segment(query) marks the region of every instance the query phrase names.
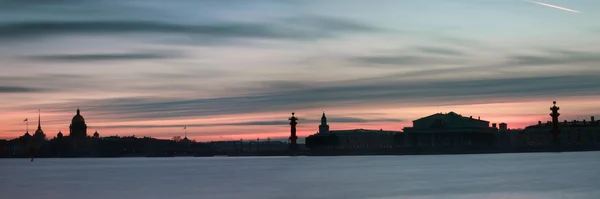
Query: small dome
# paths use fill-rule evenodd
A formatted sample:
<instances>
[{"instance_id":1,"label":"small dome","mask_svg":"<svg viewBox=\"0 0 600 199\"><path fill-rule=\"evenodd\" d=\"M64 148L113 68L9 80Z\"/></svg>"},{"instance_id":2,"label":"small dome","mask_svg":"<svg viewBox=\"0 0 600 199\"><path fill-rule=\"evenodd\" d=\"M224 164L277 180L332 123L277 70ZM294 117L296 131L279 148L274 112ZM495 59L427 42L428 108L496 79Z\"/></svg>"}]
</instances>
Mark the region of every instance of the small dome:
<instances>
[{"instance_id":1,"label":"small dome","mask_svg":"<svg viewBox=\"0 0 600 199\"><path fill-rule=\"evenodd\" d=\"M62 138L63 136L62 132L59 131L59 133L57 135L58 138Z\"/></svg>"},{"instance_id":2,"label":"small dome","mask_svg":"<svg viewBox=\"0 0 600 199\"><path fill-rule=\"evenodd\" d=\"M73 124L85 123L85 118L84 120L83 116L80 115L80 111L81 110L77 109L77 114L73 117L72 121L72 125Z\"/></svg>"}]
</instances>

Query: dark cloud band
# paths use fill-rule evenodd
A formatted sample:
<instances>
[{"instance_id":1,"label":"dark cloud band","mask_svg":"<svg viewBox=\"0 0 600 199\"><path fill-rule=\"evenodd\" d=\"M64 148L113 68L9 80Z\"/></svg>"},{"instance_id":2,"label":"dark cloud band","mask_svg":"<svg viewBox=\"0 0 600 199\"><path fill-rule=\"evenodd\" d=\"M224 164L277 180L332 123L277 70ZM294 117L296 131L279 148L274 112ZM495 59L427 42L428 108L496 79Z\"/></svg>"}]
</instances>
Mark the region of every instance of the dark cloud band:
<instances>
[{"instance_id":1,"label":"dark cloud band","mask_svg":"<svg viewBox=\"0 0 600 199\"><path fill-rule=\"evenodd\" d=\"M29 56L25 59L36 61L41 61L64 62L75 62L98 61L109 61L136 60L161 59L177 58L181 56L179 54L168 52L158 52L154 53L123 53L91 54L57 54L51 55Z\"/></svg>"},{"instance_id":2,"label":"dark cloud band","mask_svg":"<svg viewBox=\"0 0 600 199\"><path fill-rule=\"evenodd\" d=\"M288 125L288 121L284 120L269 120L265 121L240 122L236 123L227 123L205 124L187 124L184 126L191 127L203 127L226 126L284 126ZM366 119L350 117L328 117L328 121L334 123L358 123L381 122L400 122L403 120L397 119ZM107 126L93 126L96 128L101 128L105 129L110 128L166 128L180 127L184 125L109 125ZM317 119L301 119L300 121L304 123L317 123L321 121ZM317 114L315 117L316 118L320 117Z\"/></svg>"},{"instance_id":3,"label":"dark cloud band","mask_svg":"<svg viewBox=\"0 0 600 199\"><path fill-rule=\"evenodd\" d=\"M48 91L45 89L31 87L13 86L0 86L0 93L26 93L39 92L43 92Z\"/></svg>"},{"instance_id":4,"label":"dark cloud band","mask_svg":"<svg viewBox=\"0 0 600 199\"><path fill-rule=\"evenodd\" d=\"M40 38L52 36L86 34L126 34L130 33L141 34L163 34L182 35L194 39L224 39L247 38L282 39L302 40L329 37L344 33L352 32L379 31L379 29L365 25L339 19L321 18L294 19L300 23L289 23L285 21L254 23L217 22L210 24L183 24L155 21L101 21L97 20L83 21L36 21L16 22L0 25L0 41L14 41L25 40L31 38Z\"/></svg>"}]
</instances>

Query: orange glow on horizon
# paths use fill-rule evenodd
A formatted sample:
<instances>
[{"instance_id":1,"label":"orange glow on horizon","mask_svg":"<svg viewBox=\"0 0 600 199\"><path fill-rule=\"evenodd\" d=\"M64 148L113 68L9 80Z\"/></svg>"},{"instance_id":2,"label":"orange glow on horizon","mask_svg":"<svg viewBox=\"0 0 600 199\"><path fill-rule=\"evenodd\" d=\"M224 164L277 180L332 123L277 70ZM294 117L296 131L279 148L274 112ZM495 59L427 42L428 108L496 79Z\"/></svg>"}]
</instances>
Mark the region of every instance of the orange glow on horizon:
<instances>
[{"instance_id":1,"label":"orange glow on horizon","mask_svg":"<svg viewBox=\"0 0 600 199\"><path fill-rule=\"evenodd\" d=\"M97 130L101 136L147 136L166 139L176 136L184 136L183 126L188 126L187 131L188 138L200 141L235 140L242 139L246 140L267 139L286 139L289 135L289 125L287 120L291 112L272 112L256 114L237 114L223 115L216 117L190 117L144 120L112 120L103 113L104 118L97 118L94 112L83 109L82 114L86 119L88 126L88 136ZM495 123L507 123L510 128L523 128L529 125L536 124L538 120L544 122L550 120L548 115L551 104L546 101L530 101L526 102L496 103L447 106L428 106L401 108L390 108L358 107L352 109L344 108L333 108L325 111L328 118L331 130L354 129L366 129L400 131L405 127L412 126L412 121L422 117L441 112L446 113L452 111L467 117L471 116ZM7 113L10 117L0 119L0 139L11 139L23 135L26 128L23 119L28 118L30 135L37 127L37 110L33 111L16 111ZM42 109L42 127L48 138L54 138L59 131L68 136L70 122L75 112L59 112L45 113ZM571 120L583 115L591 115L600 108L593 100L580 98L558 101L561 108L561 118ZM318 131L319 120L323 111L322 109L308 109L295 111L300 119L298 126L298 136L303 137L313 134ZM331 118L354 118L365 120L365 122L334 122ZM282 124L260 124L265 121L275 121Z\"/></svg>"}]
</instances>

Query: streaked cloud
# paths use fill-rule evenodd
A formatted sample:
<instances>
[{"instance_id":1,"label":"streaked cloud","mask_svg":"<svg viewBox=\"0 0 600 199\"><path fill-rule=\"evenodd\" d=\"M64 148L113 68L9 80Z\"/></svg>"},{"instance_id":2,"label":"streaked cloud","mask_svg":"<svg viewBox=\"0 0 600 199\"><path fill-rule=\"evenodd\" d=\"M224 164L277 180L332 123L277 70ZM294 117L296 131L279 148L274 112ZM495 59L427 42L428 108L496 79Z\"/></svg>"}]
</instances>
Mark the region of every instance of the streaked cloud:
<instances>
[{"instance_id":1,"label":"streaked cloud","mask_svg":"<svg viewBox=\"0 0 600 199\"><path fill-rule=\"evenodd\" d=\"M172 22L123 20L107 21L92 20L88 21L35 21L0 24L0 41L11 42L26 40L33 38L43 38L52 36L75 35L85 34L90 35L110 35L114 36L134 33L146 35L159 34L169 34L169 36L178 36L195 40L197 42L206 42L214 44L214 39L241 39L245 38L268 39L305 40L333 37L340 34L356 32L371 32L381 30L374 27L340 19L309 17L301 18L283 19L271 22L236 22L226 21L200 24L170 23Z\"/></svg>"},{"instance_id":2,"label":"streaked cloud","mask_svg":"<svg viewBox=\"0 0 600 199\"><path fill-rule=\"evenodd\" d=\"M424 47L416 47L415 49L422 52L427 53L441 55L450 55L452 56L463 55L464 53L458 50L450 49L446 48L434 47L428 47L422 46Z\"/></svg>"},{"instance_id":3,"label":"streaked cloud","mask_svg":"<svg viewBox=\"0 0 600 199\"><path fill-rule=\"evenodd\" d=\"M517 55L509 58L513 60L512 64L523 65L545 65L566 64L589 63L596 64L600 64L600 53L585 52L579 51L555 50L553 51L543 52L536 55Z\"/></svg>"},{"instance_id":4,"label":"streaked cloud","mask_svg":"<svg viewBox=\"0 0 600 199\"><path fill-rule=\"evenodd\" d=\"M320 85L294 90L276 90L277 83L271 87L264 87L262 91L247 95L231 97L177 100L173 98L155 97L142 97L120 98L79 101L80 105L91 111L103 113L106 118L132 120L163 119L195 116L200 117L211 116L215 117L236 114L256 114L318 108L346 108L366 106L377 104L393 106L400 103L404 105L432 104L443 105L477 104L499 102L506 102L535 99L542 100L549 97L586 96L592 96L600 92L598 74L582 74L555 76L462 80L417 82L389 81L379 81L366 84L354 84L350 81L332 83L337 86ZM48 111L65 112L73 110L72 103L65 104L49 104L41 107Z\"/></svg>"},{"instance_id":5,"label":"streaked cloud","mask_svg":"<svg viewBox=\"0 0 600 199\"><path fill-rule=\"evenodd\" d=\"M377 55L373 56L369 56L357 57L350 60L355 61L361 62L369 65L363 65L367 67L372 67L378 65L403 65L407 66L412 67L420 65L425 65L461 63L460 61L454 58L433 57L429 56L409 55Z\"/></svg>"},{"instance_id":6,"label":"streaked cloud","mask_svg":"<svg viewBox=\"0 0 600 199\"><path fill-rule=\"evenodd\" d=\"M0 86L0 93L24 93L37 92L48 91L45 89L35 88L31 87L13 86Z\"/></svg>"},{"instance_id":7,"label":"streaked cloud","mask_svg":"<svg viewBox=\"0 0 600 199\"><path fill-rule=\"evenodd\" d=\"M528 2L540 5L549 7L562 10L571 12L580 13L580 11L575 10L567 8L554 5L546 3L538 2L534 1L526 0Z\"/></svg>"},{"instance_id":8,"label":"streaked cloud","mask_svg":"<svg viewBox=\"0 0 600 199\"><path fill-rule=\"evenodd\" d=\"M40 61L49 62L47 61L56 62L79 62L102 61L113 61L136 60L141 60L164 59L177 58L182 56L178 54L173 52L161 52L145 53L142 52L138 53L112 53L90 54L62 54L42 55L27 56L26 59L36 61Z\"/></svg>"},{"instance_id":9,"label":"streaked cloud","mask_svg":"<svg viewBox=\"0 0 600 199\"><path fill-rule=\"evenodd\" d=\"M190 127L207 127L230 126L286 126L290 122L283 120L266 120L264 121L241 122L231 123L222 123L200 124L186 124L182 126ZM328 117L327 120L332 123L357 123L380 122L401 122L404 120L398 119L367 119L348 117ZM98 128L107 129L116 128L120 129L129 128L137 129L152 128L174 128L181 127L181 124L172 124L170 125L120 125L98 126L94 126L94 128ZM307 123L313 123L320 122L320 120L314 119L302 119L298 122Z\"/></svg>"}]
</instances>

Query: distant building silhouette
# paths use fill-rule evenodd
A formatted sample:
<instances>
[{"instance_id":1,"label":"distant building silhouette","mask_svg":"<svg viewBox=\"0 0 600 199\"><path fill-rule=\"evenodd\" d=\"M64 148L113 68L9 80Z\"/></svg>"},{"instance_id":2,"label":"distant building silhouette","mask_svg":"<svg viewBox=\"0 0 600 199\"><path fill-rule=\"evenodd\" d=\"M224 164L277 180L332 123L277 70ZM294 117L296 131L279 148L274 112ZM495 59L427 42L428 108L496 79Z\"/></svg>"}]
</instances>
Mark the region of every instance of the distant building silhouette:
<instances>
[{"instance_id":1,"label":"distant building silhouette","mask_svg":"<svg viewBox=\"0 0 600 199\"><path fill-rule=\"evenodd\" d=\"M373 130L365 129L351 129L349 130L331 130L326 133L320 133L309 136L306 141L309 148L322 148L349 149L355 150L366 149L372 149L391 148L393 145L394 135L402 132L396 131Z\"/></svg>"},{"instance_id":2,"label":"distant building silhouette","mask_svg":"<svg viewBox=\"0 0 600 199\"><path fill-rule=\"evenodd\" d=\"M539 120L537 125L530 125L516 135L516 147L525 148L548 147L559 146L561 150L567 150L575 148L592 148L600 146L600 121L595 120L594 116L591 116L590 121L585 120L581 121L574 120L570 121L559 122L558 117L561 114L557 113L559 109L554 102L554 106L550 108L552 121L548 121L544 124Z\"/></svg>"},{"instance_id":3,"label":"distant building silhouette","mask_svg":"<svg viewBox=\"0 0 600 199\"><path fill-rule=\"evenodd\" d=\"M330 130L329 127L325 113L323 113L319 127L319 132L306 138L306 146L311 149L317 149L315 150L326 149L358 150L372 149L389 148L393 147L394 135L396 133L401 133L398 131L383 131L383 129L377 130L358 129L344 130Z\"/></svg>"},{"instance_id":4,"label":"distant building silhouette","mask_svg":"<svg viewBox=\"0 0 600 199\"><path fill-rule=\"evenodd\" d=\"M25 140L28 140L32 137L27 131L23 136L19 137Z\"/></svg>"},{"instance_id":5,"label":"distant building silhouette","mask_svg":"<svg viewBox=\"0 0 600 199\"><path fill-rule=\"evenodd\" d=\"M489 149L498 146L500 133L495 123L490 128L490 123L479 118L467 117L451 112L446 114L438 113L422 118L413 121L413 127L405 127L403 131L393 131L358 129L350 130L329 130L327 125L325 115L322 116L319 132L306 138L306 146L315 152L319 153L322 152L326 154L330 152L336 153L359 154L371 154L386 153L393 150L397 152L416 152L441 153L451 150L457 152L466 150ZM501 122L500 127L506 133L507 124ZM502 138L503 143L508 142L506 138Z\"/></svg>"},{"instance_id":6,"label":"distant building silhouette","mask_svg":"<svg viewBox=\"0 0 600 199\"><path fill-rule=\"evenodd\" d=\"M33 137L36 140L45 140L46 136L43 131L41 127L41 113L37 113L39 114L38 117L38 125L37 129L34 134Z\"/></svg>"},{"instance_id":7,"label":"distant building silhouette","mask_svg":"<svg viewBox=\"0 0 600 199\"><path fill-rule=\"evenodd\" d=\"M508 127L506 123L500 123L499 126L499 130L502 131L507 131L508 129Z\"/></svg>"},{"instance_id":8,"label":"distant building silhouette","mask_svg":"<svg viewBox=\"0 0 600 199\"><path fill-rule=\"evenodd\" d=\"M490 127L489 121L479 119L475 119L472 117L465 117L453 112L445 114L439 113L422 118L413 121L413 127L406 127L403 129L404 133L402 134L404 137L402 145L418 147L436 147L441 146L445 147L450 146L460 147L465 146L491 146L495 145L497 140L496 136L498 129L494 127ZM505 125L504 123L499 126Z\"/></svg>"},{"instance_id":9,"label":"distant building silhouette","mask_svg":"<svg viewBox=\"0 0 600 199\"><path fill-rule=\"evenodd\" d=\"M552 127L553 125L552 131L553 139L553 143L557 148L559 144L558 136L559 132L559 126L558 128L559 122L559 117L560 113L558 113L558 111L560 108L556 106L556 101L553 101L553 107L552 107L549 109L553 112L550 115L552 119Z\"/></svg>"},{"instance_id":10,"label":"distant building silhouette","mask_svg":"<svg viewBox=\"0 0 600 199\"><path fill-rule=\"evenodd\" d=\"M324 112L323 113L321 119L321 124L319 126L319 133L325 133L329 132L329 125L327 123L327 119Z\"/></svg>"},{"instance_id":11,"label":"distant building silhouette","mask_svg":"<svg viewBox=\"0 0 600 199\"><path fill-rule=\"evenodd\" d=\"M217 154L238 155L297 155L301 154L328 155L424 154L434 154L518 152L548 152L555 148L565 151L579 151L600 150L600 121L593 116L588 120L559 122L559 109L554 101L554 106L550 107L552 120L545 122L540 121L523 129L509 129L506 123L493 124L478 117L467 117L451 112L446 114L440 113L414 120L412 127L406 127L401 131L393 131L358 129L344 130L330 130L325 113L322 114L318 132L305 138L305 146L311 150L306 152L297 143L296 127L298 119L293 112L290 121L290 133L289 142L281 141L273 141L269 138L261 143L260 139L253 141L221 141L208 144L191 141L185 135L184 139L163 140L146 137L138 138L134 136L126 137L110 136L101 138L97 130L91 137L87 137L87 125L78 108L70 126L70 136L64 136L60 130L55 139L46 140L41 125L41 112L38 116L38 128L32 136L28 133L28 125L25 135L6 141L0 140L0 157L121 157L136 156L159 157L186 155L208 156ZM557 139L558 147L554 147Z\"/></svg>"},{"instance_id":12,"label":"distant building silhouette","mask_svg":"<svg viewBox=\"0 0 600 199\"><path fill-rule=\"evenodd\" d=\"M298 138L296 134L296 127L298 118L293 115L296 113L292 113L292 117L289 118L290 122L291 130L289 140L290 138L290 143L289 148L290 152L294 154L297 152L297 140Z\"/></svg>"},{"instance_id":13,"label":"distant building silhouette","mask_svg":"<svg viewBox=\"0 0 600 199\"><path fill-rule=\"evenodd\" d=\"M78 107L76 114L72 119L72 121L69 128L70 128L70 135L68 135L72 138L85 138L87 135L87 125L86 125L84 117L80 114L80 110Z\"/></svg>"}]
</instances>

